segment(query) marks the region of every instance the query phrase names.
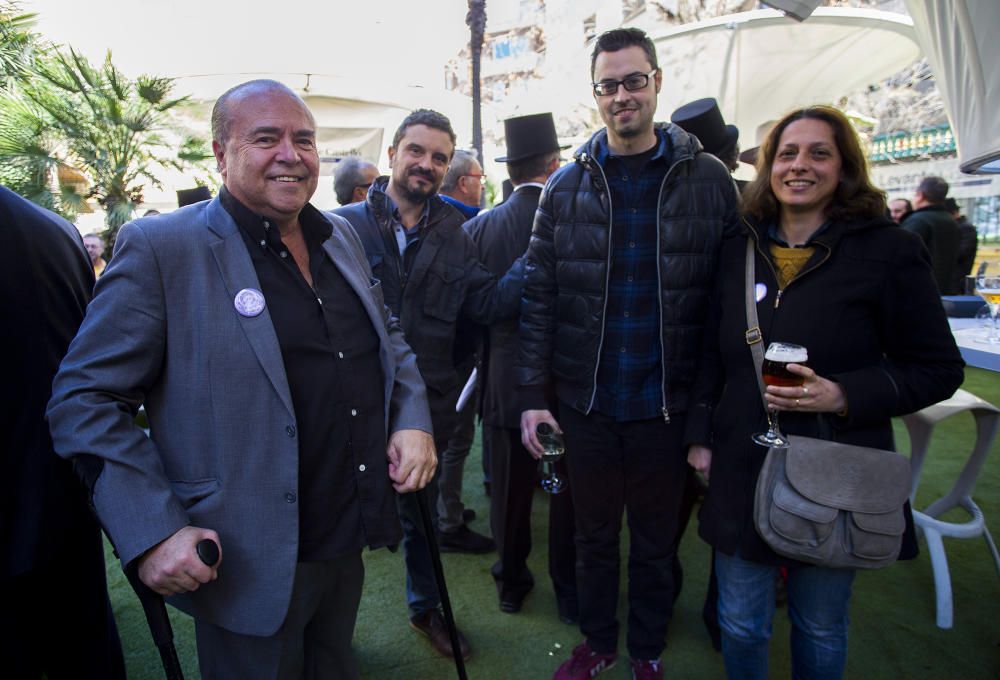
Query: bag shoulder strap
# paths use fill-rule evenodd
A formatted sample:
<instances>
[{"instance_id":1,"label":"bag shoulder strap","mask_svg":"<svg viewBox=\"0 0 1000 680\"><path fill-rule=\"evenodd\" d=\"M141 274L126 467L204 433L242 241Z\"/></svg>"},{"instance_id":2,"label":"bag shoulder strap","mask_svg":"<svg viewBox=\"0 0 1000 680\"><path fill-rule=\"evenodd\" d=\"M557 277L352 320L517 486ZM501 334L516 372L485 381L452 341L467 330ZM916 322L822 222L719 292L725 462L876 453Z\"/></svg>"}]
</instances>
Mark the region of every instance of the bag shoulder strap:
<instances>
[{"instance_id":1,"label":"bag shoulder strap","mask_svg":"<svg viewBox=\"0 0 1000 680\"><path fill-rule=\"evenodd\" d=\"M766 387L763 381L762 370L764 358L763 340L757 314L755 288L755 263L754 242L752 237L747 236L745 274L745 297L747 329L746 334L746 342L750 347L755 366L755 372L763 405L766 413L768 406L764 394Z\"/></svg>"}]
</instances>

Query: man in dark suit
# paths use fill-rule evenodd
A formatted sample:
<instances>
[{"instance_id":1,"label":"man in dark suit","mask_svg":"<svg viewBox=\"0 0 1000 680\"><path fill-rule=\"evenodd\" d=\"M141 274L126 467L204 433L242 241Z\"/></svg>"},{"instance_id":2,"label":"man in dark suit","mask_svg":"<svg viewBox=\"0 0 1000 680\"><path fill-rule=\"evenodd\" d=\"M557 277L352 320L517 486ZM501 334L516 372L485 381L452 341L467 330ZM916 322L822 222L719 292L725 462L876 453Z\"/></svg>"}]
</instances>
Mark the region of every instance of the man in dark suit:
<instances>
[{"instance_id":1,"label":"man in dark suit","mask_svg":"<svg viewBox=\"0 0 1000 680\"><path fill-rule=\"evenodd\" d=\"M520 426L521 407L516 395L517 384L511 367L517 358L519 318L496 322L486 332L481 383L483 394L483 440L491 449L491 528L498 545L499 558L492 571L497 587L501 612L512 613L518 612L534 581L526 563L531 547L530 519L537 463L521 443ZM514 192L504 203L470 220L464 227L477 245L479 257L494 274L502 275L527 248L535 213L545 181L559 166L560 148L552 115L545 113L505 119L506 155L495 160L506 163ZM560 619L574 623L578 617L573 536L573 508L570 492L551 496L549 532L549 572L553 581Z\"/></svg>"},{"instance_id":2,"label":"man in dark suit","mask_svg":"<svg viewBox=\"0 0 1000 680\"><path fill-rule=\"evenodd\" d=\"M309 204L319 175L315 120L302 100L286 86L263 79L236 86L217 100L212 116L213 150L225 184L217 198L125 225L84 322L56 377L48 414L57 453L81 461L98 512L126 569L137 568L141 581L195 617L201 675L205 679L360 677L350 646L363 581L362 548L397 544L401 537L393 490L403 493L422 488L434 473L435 461L425 388L401 330L384 305L379 282L372 278L358 237L342 219L328 217ZM218 542L223 557L211 568L199 560L194 548L203 538ZM150 426L149 437L131 421L139 405L144 403Z\"/></svg>"},{"instance_id":3,"label":"man in dark suit","mask_svg":"<svg viewBox=\"0 0 1000 680\"><path fill-rule=\"evenodd\" d=\"M83 318L94 287L94 272L78 231L62 218L27 201L6 188L0 186L0 226L8 258L0 273L0 354L5 360L0 411L0 449L3 453L2 489L0 493L0 554L3 560L0 617L0 668L5 676L23 679L42 678L124 678L124 663L107 593L102 541L97 523L87 506L86 496L69 463L56 457L44 415L56 371Z\"/></svg>"}]
</instances>

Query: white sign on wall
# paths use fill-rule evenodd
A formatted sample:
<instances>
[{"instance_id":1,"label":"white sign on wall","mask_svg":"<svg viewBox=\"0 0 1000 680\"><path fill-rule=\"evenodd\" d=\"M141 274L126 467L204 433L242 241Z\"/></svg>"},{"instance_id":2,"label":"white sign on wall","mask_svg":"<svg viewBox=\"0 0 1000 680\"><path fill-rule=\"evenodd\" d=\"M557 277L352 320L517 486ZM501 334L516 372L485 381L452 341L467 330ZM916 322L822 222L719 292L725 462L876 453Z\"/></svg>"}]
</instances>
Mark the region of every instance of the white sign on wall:
<instances>
[{"instance_id":1,"label":"white sign on wall","mask_svg":"<svg viewBox=\"0 0 1000 680\"><path fill-rule=\"evenodd\" d=\"M950 184L949 196L958 199L995 196L1000 196L1000 175L971 175L962 173L959 169L959 162L957 158L948 158L909 163L873 166L870 169L872 179L875 185L886 191L890 200L894 198L912 198L921 180L927 176L940 176Z\"/></svg>"}]
</instances>

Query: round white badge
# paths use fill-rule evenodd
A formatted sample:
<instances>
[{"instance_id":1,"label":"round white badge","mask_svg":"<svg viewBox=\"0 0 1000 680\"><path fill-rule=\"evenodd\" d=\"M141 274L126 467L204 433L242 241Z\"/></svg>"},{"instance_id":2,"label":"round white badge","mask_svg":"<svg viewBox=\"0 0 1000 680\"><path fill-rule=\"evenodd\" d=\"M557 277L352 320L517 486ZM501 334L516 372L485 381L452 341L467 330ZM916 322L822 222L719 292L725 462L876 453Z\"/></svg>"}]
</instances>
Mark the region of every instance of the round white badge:
<instances>
[{"instance_id":1,"label":"round white badge","mask_svg":"<svg viewBox=\"0 0 1000 680\"><path fill-rule=\"evenodd\" d=\"M758 282L755 286L755 298L756 302L759 302L765 298L767 294L767 287L765 283Z\"/></svg>"},{"instance_id":2,"label":"round white badge","mask_svg":"<svg viewBox=\"0 0 1000 680\"><path fill-rule=\"evenodd\" d=\"M265 307L265 300L261 291L251 288L246 288L239 291L234 298L234 307L239 314L245 317L255 317L261 314Z\"/></svg>"}]
</instances>

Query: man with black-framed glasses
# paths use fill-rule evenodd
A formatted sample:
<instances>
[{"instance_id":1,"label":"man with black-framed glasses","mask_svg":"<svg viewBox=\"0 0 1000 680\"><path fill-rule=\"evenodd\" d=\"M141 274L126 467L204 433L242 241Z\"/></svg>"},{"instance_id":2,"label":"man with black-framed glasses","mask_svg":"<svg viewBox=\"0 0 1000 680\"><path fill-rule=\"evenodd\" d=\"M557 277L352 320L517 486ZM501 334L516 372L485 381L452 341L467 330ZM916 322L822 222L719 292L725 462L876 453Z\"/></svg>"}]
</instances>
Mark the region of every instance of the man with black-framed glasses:
<instances>
[{"instance_id":1,"label":"man with black-framed glasses","mask_svg":"<svg viewBox=\"0 0 1000 680\"><path fill-rule=\"evenodd\" d=\"M534 222L522 308L518 370L522 398L521 440L536 458L543 453L534 430L544 421L564 431L569 482L575 508L580 627L586 639L555 672L555 680L590 679L615 664L618 633L619 533L626 508L630 533L627 642L633 679L662 679L661 661L674 593L679 587L671 571L678 513L686 476L685 422L706 416L689 401L719 246L725 233L736 224L736 189L727 169L691 135L674 125L653 123L662 80L654 44L640 29L616 29L602 34L595 43L591 61L593 95L606 128L596 132L546 184ZM544 395L552 388L558 401L558 422L549 409Z\"/></svg>"}]
</instances>

